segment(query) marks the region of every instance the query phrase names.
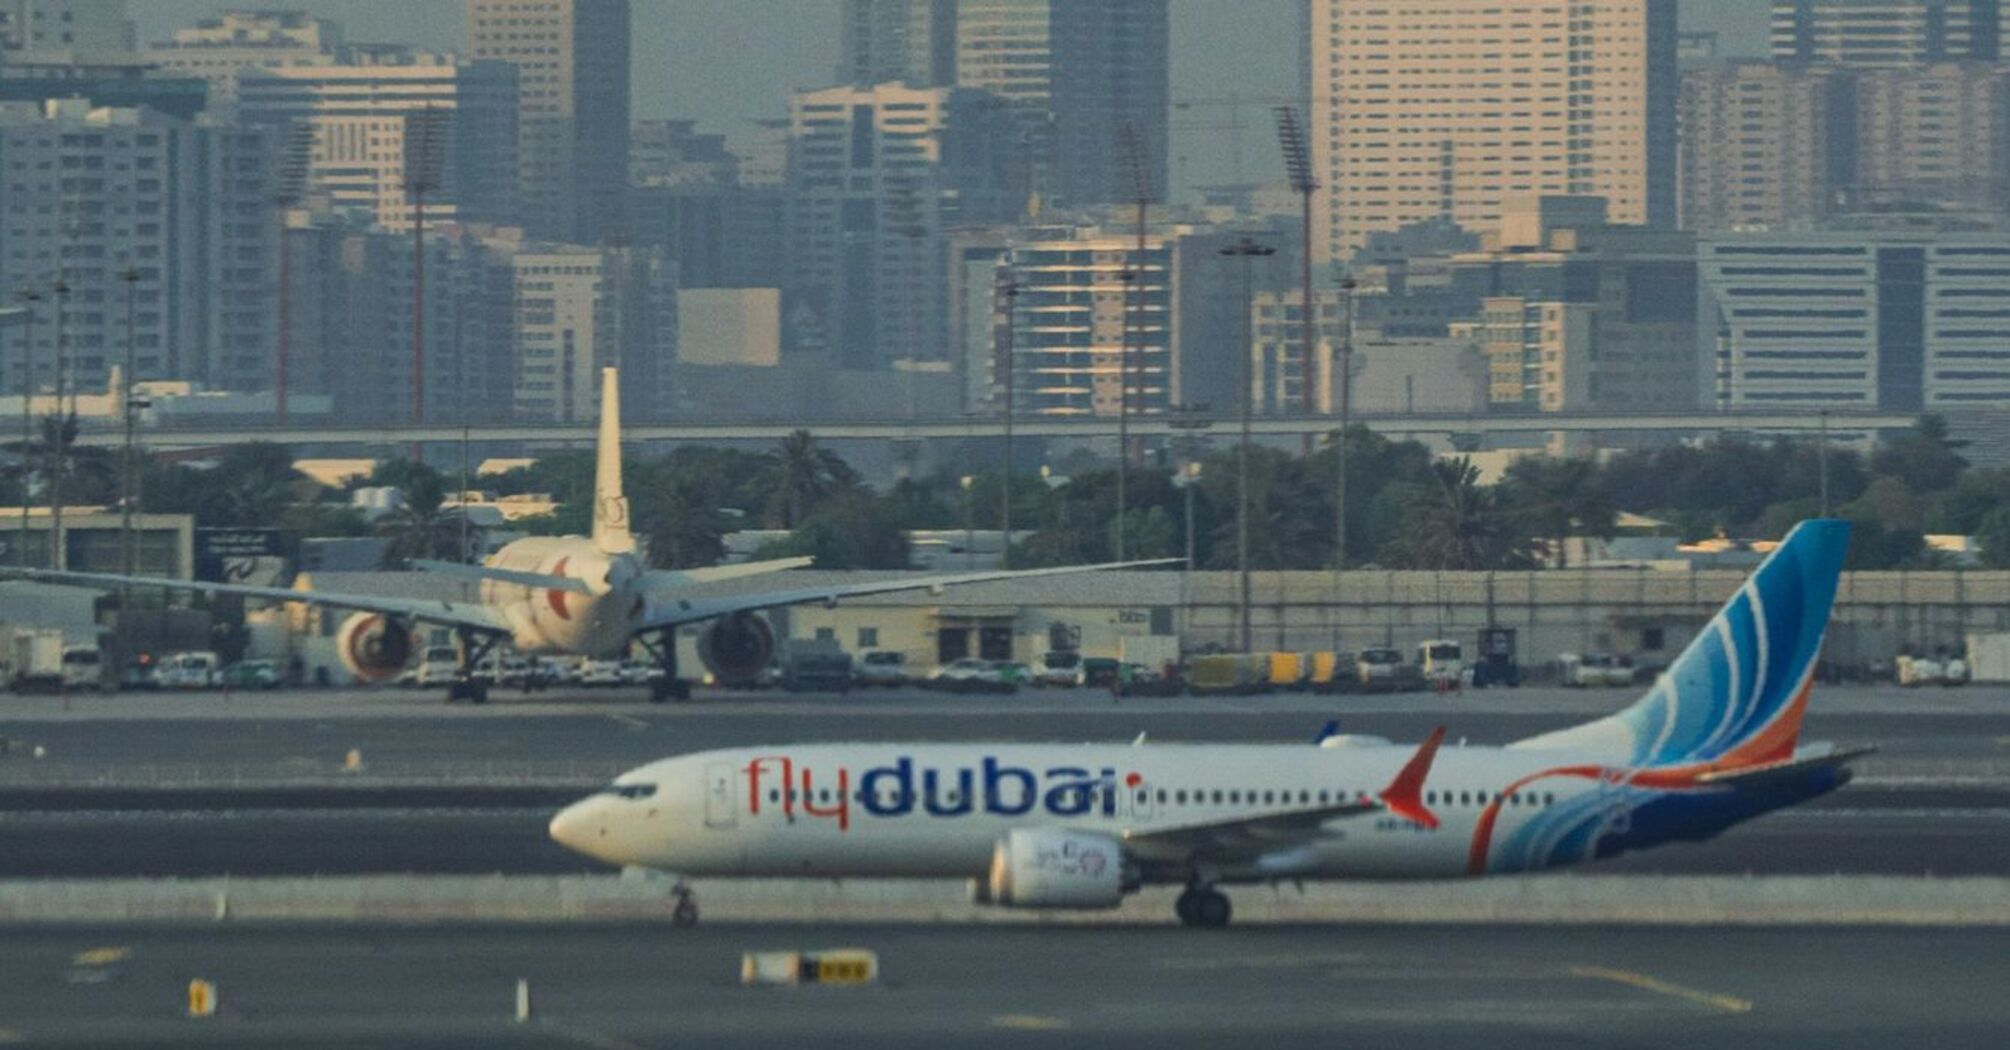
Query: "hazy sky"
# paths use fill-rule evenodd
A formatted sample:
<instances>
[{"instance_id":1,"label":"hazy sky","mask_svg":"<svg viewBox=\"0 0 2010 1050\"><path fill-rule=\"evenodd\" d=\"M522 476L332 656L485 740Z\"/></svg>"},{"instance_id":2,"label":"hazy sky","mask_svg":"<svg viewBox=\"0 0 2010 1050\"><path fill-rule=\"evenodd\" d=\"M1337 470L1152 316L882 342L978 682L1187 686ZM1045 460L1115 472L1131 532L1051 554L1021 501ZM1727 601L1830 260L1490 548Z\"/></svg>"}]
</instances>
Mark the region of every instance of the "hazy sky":
<instances>
[{"instance_id":1,"label":"hazy sky","mask_svg":"<svg viewBox=\"0 0 2010 1050\"><path fill-rule=\"evenodd\" d=\"M635 0L634 86L637 117L693 117L709 129L735 134L752 120L781 114L790 90L825 86L836 63L837 0ZM1189 106L1174 113L1174 183L1279 178L1281 171L1272 138L1267 99L1294 91L1298 62L1292 39L1300 0L1173 0L1173 92L1176 98L1219 99L1234 95L1260 100L1241 107L1242 132L1235 134L1230 106L1215 104ZM302 9L342 22L350 40L400 40L445 49L462 47L462 0L137 0L130 5L139 20L142 42L166 37L173 27L228 8L280 7ZM1769 5L1763 0L1684 0L1683 16L1686 27L1720 30L1730 51L1763 50Z\"/></svg>"}]
</instances>

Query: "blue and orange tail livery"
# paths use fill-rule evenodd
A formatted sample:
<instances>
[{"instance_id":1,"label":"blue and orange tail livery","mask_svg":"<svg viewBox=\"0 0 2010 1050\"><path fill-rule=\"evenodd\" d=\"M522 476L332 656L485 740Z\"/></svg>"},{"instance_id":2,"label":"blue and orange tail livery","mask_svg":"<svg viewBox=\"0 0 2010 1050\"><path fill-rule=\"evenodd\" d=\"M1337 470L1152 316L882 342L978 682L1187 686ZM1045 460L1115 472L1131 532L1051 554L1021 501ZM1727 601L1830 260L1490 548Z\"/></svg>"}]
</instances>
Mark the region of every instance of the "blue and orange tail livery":
<instances>
[{"instance_id":1,"label":"blue and orange tail livery","mask_svg":"<svg viewBox=\"0 0 2010 1050\"><path fill-rule=\"evenodd\" d=\"M1641 701L1607 719L1519 742L1517 748L1561 748L1587 752L1606 762L1642 769L1681 767L1724 770L1784 761L1793 755L1850 537L1850 523L1837 520L1809 520L1798 525L1709 623Z\"/></svg>"}]
</instances>

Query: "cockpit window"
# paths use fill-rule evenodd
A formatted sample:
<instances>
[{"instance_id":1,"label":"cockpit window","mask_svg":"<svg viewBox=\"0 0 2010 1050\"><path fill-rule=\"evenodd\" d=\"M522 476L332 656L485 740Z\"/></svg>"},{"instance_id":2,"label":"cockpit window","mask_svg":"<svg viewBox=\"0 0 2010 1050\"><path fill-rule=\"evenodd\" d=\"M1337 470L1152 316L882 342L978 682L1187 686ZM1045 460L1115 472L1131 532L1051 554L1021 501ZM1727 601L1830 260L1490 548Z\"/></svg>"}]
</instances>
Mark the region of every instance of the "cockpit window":
<instances>
[{"instance_id":1,"label":"cockpit window","mask_svg":"<svg viewBox=\"0 0 2010 1050\"><path fill-rule=\"evenodd\" d=\"M626 799L635 800L650 798L656 794L657 785L650 783L636 783L634 784L615 784L605 789L604 793L618 796Z\"/></svg>"}]
</instances>

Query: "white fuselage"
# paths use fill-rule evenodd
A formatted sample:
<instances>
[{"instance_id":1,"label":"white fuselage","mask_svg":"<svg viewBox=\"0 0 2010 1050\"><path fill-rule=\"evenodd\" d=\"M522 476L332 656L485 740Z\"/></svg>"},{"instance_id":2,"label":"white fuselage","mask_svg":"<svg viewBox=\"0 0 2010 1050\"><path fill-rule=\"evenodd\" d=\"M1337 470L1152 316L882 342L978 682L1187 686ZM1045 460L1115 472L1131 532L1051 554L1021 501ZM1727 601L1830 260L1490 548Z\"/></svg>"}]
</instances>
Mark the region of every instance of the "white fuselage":
<instances>
[{"instance_id":1,"label":"white fuselage","mask_svg":"<svg viewBox=\"0 0 2010 1050\"><path fill-rule=\"evenodd\" d=\"M589 589L587 593L533 587L488 579L480 584L481 601L497 609L511 627L514 649L525 654L560 654L602 658L624 654L647 604L638 586L645 570L633 554L608 554L583 537L533 537L510 543L486 561L491 568L579 580Z\"/></svg>"},{"instance_id":2,"label":"white fuselage","mask_svg":"<svg viewBox=\"0 0 2010 1050\"><path fill-rule=\"evenodd\" d=\"M1063 828L1124 838L1144 881L1178 881L1186 874L1173 860L1154 868L1151 831L1375 797L1414 753L1411 748L1369 745L1323 748L1307 745L906 745L854 744L714 751L664 760L622 775L611 790L576 803L552 821L557 841L611 863L664 869L688 876L981 877L1000 838L1015 828ZM1628 784L1626 775L1560 752L1458 747L1441 750L1426 782L1425 803L1441 822L1434 830L1382 811L1330 819L1312 843L1267 853L1247 866L1215 872L1223 882L1289 878L1430 878L1549 868L1677 837L1703 837L1753 813L1725 790L1669 791ZM1678 795L1685 806L1683 835L1639 839L1632 834L1631 815Z\"/></svg>"}]
</instances>

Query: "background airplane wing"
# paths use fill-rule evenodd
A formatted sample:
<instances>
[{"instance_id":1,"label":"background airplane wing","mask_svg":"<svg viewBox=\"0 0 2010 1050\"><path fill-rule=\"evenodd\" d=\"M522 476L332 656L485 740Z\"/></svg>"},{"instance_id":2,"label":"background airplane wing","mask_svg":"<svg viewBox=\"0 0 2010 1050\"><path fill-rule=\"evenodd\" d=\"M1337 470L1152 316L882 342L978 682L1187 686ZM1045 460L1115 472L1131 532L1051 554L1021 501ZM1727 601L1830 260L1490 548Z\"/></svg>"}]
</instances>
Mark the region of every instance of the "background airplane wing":
<instances>
[{"instance_id":1,"label":"background airplane wing","mask_svg":"<svg viewBox=\"0 0 2010 1050\"><path fill-rule=\"evenodd\" d=\"M727 615L803 604L835 602L844 598L916 590L928 590L993 581L1023 579L1130 568L1150 567L1173 563L1179 559L1155 560L1026 570L985 572L890 580L835 586L810 587L713 598L670 598L654 600L637 630L653 629L703 621Z\"/></svg>"},{"instance_id":2,"label":"background airplane wing","mask_svg":"<svg viewBox=\"0 0 2010 1050\"><path fill-rule=\"evenodd\" d=\"M644 579L644 589L653 592L809 567L814 561L813 557L800 556L773 560L680 570L660 570L649 572Z\"/></svg>"},{"instance_id":3,"label":"background airplane wing","mask_svg":"<svg viewBox=\"0 0 2010 1050\"><path fill-rule=\"evenodd\" d=\"M0 577L108 590L128 586L237 596L379 613L490 633L508 633L510 629L493 610L479 603L353 595L282 588L107 574L0 568Z\"/></svg>"}]
</instances>

